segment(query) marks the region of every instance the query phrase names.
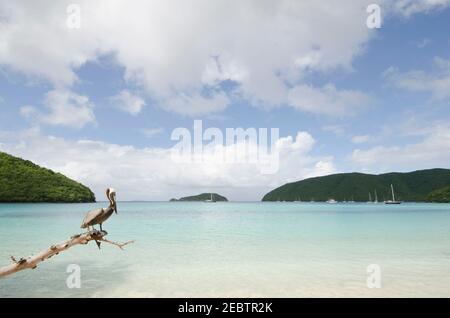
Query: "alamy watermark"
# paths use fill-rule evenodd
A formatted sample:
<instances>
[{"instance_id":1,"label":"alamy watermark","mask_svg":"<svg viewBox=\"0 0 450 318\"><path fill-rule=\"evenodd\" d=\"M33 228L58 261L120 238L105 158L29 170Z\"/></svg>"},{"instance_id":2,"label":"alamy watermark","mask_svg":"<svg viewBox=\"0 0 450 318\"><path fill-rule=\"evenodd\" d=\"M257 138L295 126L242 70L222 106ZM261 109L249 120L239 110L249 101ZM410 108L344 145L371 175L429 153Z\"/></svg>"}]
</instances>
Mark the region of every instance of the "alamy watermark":
<instances>
[{"instance_id":1,"label":"alamy watermark","mask_svg":"<svg viewBox=\"0 0 450 318\"><path fill-rule=\"evenodd\" d=\"M366 281L367 287L372 289L373 288L377 288L377 289L381 288L381 267L377 264L371 264L367 266L366 271L369 274Z\"/></svg>"},{"instance_id":2,"label":"alamy watermark","mask_svg":"<svg viewBox=\"0 0 450 318\"><path fill-rule=\"evenodd\" d=\"M369 15L366 20L366 24L369 29L380 28L381 28L382 21L381 12L381 7L377 4L371 4L367 6L366 11Z\"/></svg>"},{"instance_id":3,"label":"alamy watermark","mask_svg":"<svg viewBox=\"0 0 450 318\"><path fill-rule=\"evenodd\" d=\"M67 15L66 24L67 28L72 29L80 29L81 27L81 8L79 4L71 4L67 6L66 11Z\"/></svg>"},{"instance_id":4,"label":"alamy watermark","mask_svg":"<svg viewBox=\"0 0 450 318\"><path fill-rule=\"evenodd\" d=\"M66 279L66 284L67 288L72 289L76 288L77 289L81 288L81 268L79 265L75 264L69 264L66 269L66 273L70 273Z\"/></svg>"},{"instance_id":5,"label":"alamy watermark","mask_svg":"<svg viewBox=\"0 0 450 318\"><path fill-rule=\"evenodd\" d=\"M194 120L193 132L186 128L181 127L174 129L171 135L171 140L179 142L172 147L171 159L177 163L202 163L225 164L254 164L258 166L262 174L273 174L277 172L279 168L279 153L277 145L279 138L279 128L225 128L225 135L223 131L215 127L210 127L204 130L202 120Z\"/></svg>"}]
</instances>

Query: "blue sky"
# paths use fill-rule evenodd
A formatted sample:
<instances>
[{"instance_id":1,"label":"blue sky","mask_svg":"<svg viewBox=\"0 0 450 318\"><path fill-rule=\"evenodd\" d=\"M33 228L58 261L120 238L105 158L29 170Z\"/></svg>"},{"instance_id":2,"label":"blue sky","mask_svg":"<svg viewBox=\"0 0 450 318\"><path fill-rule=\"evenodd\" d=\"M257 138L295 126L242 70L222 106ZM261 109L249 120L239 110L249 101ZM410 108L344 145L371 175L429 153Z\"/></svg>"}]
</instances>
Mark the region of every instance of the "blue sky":
<instances>
[{"instance_id":1,"label":"blue sky","mask_svg":"<svg viewBox=\"0 0 450 318\"><path fill-rule=\"evenodd\" d=\"M193 10L176 1L139 3L117 10L105 2L98 6L81 1L81 28L70 29L65 24L67 3L42 2L46 12L19 0L16 4L4 3L0 5L0 63L0 150L29 159L70 176L93 188L100 198L105 186L114 185L125 200L161 200L204 191L222 193L236 200L257 200L269 189L287 182L335 172L361 171L375 173L449 166L450 146L450 18L449 1L405 1L396 3L380 2L383 21L380 29L368 29L365 23L367 1L329 5L325 8L309 2L299 5L291 1L259 3L252 0L228 7L223 1L210 2L196 1L198 10ZM204 127L216 127L224 131L231 127L279 128L281 137L287 142L280 159L280 172L273 175L262 175L247 166L221 167L213 164L177 167L168 161L167 152L176 143L169 138L176 127L192 128L194 119L202 119ZM136 17L131 23L126 17Z\"/></svg>"}]
</instances>

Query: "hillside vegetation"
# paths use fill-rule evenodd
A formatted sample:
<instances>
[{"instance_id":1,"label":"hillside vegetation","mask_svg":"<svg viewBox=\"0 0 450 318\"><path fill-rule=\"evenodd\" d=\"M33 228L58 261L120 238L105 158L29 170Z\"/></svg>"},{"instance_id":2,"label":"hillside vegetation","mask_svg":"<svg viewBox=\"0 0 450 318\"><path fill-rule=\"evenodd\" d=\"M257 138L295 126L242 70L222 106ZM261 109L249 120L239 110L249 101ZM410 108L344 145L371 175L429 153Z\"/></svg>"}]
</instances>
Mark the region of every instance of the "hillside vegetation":
<instances>
[{"instance_id":1,"label":"hillside vegetation","mask_svg":"<svg viewBox=\"0 0 450 318\"><path fill-rule=\"evenodd\" d=\"M449 186L431 192L428 196L427 199L429 202L446 203L450 203L450 186Z\"/></svg>"},{"instance_id":2,"label":"hillside vegetation","mask_svg":"<svg viewBox=\"0 0 450 318\"><path fill-rule=\"evenodd\" d=\"M172 199L169 201L203 201L210 200L211 198L211 193L204 193L197 195L193 196L183 197L177 200L178 199ZM216 193L212 193L212 199L215 201L228 201L228 199L227 198Z\"/></svg>"},{"instance_id":3,"label":"hillside vegetation","mask_svg":"<svg viewBox=\"0 0 450 318\"><path fill-rule=\"evenodd\" d=\"M56 173L51 170L40 167L29 161L18 158L2 152L0 152L0 202L66 202L70 203L81 202L95 202L95 196L91 190L83 185L66 177L60 173Z\"/></svg>"},{"instance_id":4,"label":"hillside vegetation","mask_svg":"<svg viewBox=\"0 0 450 318\"><path fill-rule=\"evenodd\" d=\"M286 184L269 192L263 197L262 201L308 201L312 200L317 201L325 201L331 198L340 201L348 200L361 201L369 201L369 191L373 200L377 191L379 201L391 198L390 184L394 184L396 199L404 201L413 201L417 202L428 201L431 192L445 187L450 185L450 169L430 169L428 170L422 170L406 173L389 173L377 175L358 173L344 173L306 179L301 181Z\"/></svg>"}]
</instances>

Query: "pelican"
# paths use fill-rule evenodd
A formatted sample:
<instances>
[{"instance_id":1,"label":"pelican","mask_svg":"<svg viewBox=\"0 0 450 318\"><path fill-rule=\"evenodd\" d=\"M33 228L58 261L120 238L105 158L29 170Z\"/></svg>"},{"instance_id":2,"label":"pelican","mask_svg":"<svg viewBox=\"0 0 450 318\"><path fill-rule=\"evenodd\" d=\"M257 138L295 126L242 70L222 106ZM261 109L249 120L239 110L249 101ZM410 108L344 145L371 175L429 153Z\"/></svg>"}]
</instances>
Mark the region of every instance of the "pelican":
<instances>
[{"instance_id":1,"label":"pelican","mask_svg":"<svg viewBox=\"0 0 450 318\"><path fill-rule=\"evenodd\" d=\"M95 230L94 225L98 224L100 225L100 229L102 232L102 223L106 221L114 212L117 214L116 193L114 189L108 188L106 191L106 195L108 199L110 204L107 208L102 208L88 212L85 217L81 225L81 228L88 228L89 231L91 226L94 231Z\"/></svg>"}]
</instances>

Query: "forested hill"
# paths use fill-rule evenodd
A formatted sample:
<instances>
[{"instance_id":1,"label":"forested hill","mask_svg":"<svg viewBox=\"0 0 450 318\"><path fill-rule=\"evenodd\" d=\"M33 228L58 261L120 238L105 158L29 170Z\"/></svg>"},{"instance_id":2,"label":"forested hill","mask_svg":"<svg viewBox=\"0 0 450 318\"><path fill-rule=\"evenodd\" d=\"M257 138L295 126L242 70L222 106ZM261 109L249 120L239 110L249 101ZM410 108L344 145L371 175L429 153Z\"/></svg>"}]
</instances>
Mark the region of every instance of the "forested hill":
<instances>
[{"instance_id":1,"label":"forested hill","mask_svg":"<svg viewBox=\"0 0 450 318\"><path fill-rule=\"evenodd\" d=\"M202 193L202 194L191 196L183 197L177 200L178 199L172 199L169 201L204 201L211 200L211 197L213 201L228 201L227 198L216 193Z\"/></svg>"},{"instance_id":2,"label":"forested hill","mask_svg":"<svg viewBox=\"0 0 450 318\"><path fill-rule=\"evenodd\" d=\"M445 187L450 185L450 169L428 169L405 173L389 173L377 175L358 173L344 173L306 179L301 181L286 184L269 192L263 197L262 201L308 201L312 200L317 201L325 201L332 198L338 201L368 201L370 192L373 201L376 190L379 202L391 198L390 184L393 184L395 191L396 199L404 201L427 201L431 192Z\"/></svg>"},{"instance_id":3,"label":"forested hill","mask_svg":"<svg viewBox=\"0 0 450 318\"><path fill-rule=\"evenodd\" d=\"M29 161L18 158L2 152L0 152L0 202L65 202L69 203L82 202L95 202L95 195L90 189L83 185L60 174L44 168L40 167Z\"/></svg>"},{"instance_id":4,"label":"forested hill","mask_svg":"<svg viewBox=\"0 0 450 318\"><path fill-rule=\"evenodd\" d=\"M450 203L450 186L449 186L435 190L429 194L427 199L428 199L429 202L444 203Z\"/></svg>"}]
</instances>

